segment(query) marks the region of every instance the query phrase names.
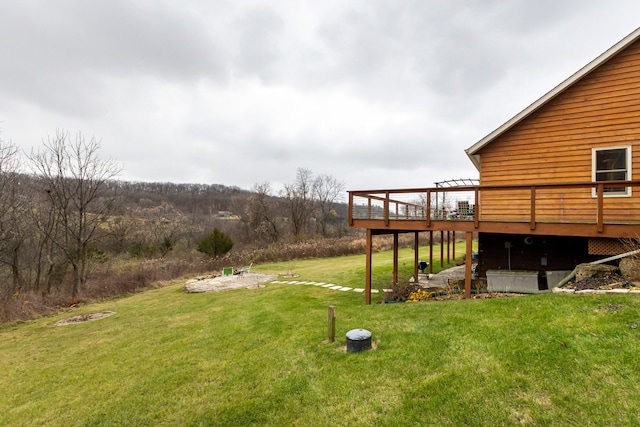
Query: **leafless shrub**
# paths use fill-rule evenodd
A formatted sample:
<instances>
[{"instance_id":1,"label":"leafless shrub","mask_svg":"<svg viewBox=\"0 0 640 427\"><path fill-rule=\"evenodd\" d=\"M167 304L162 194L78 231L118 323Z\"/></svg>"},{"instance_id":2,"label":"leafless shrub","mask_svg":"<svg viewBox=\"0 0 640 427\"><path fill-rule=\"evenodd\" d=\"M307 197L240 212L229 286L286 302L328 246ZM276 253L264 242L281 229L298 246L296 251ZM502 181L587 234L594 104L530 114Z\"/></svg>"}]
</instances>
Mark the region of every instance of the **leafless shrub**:
<instances>
[{"instance_id":1,"label":"leafless shrub","mask_svg":"<svg viewBox=\"0 0 640 427\"><path fill-rule=\"evenodd\" d=\"M409 298L410 294L419 290L423 289L420 285L416 283L411 283L413 284L401 285L397 284L393 285L389 292L386 292L384 299L387 301L393 301L400 302L405 301Z\"/></svg>"},{"instance_id":2,"label":"leafless shrub","mask_svg":"<svg viewBox=\"0 0 640 427\"><path fill-rule=\"evenodd\" d=\"M366 248L366 239L360 235L336 238L315 239L306 241L274 244L264 247L257 247L231 251L223 257L213 258L206 257L194 251L188 252L172 253L166 257L154 259L126 258L115 258L92 266L90 277L72 301L88 301L114 297L135 292L189 275L197 275L220 271L223 267L247 265L252 262L256 264L301 259L308 259L363 254ZM0 301L0 322L31 318L68 306L72 302L66 286L60 286L44 296L36 294L20 294L19 298L6 297ZM389 249L393 246L393 238L386 236L380 236L373 239L374 251ZM400 245L413 247L413 234L400 237Z\"/></svg>"},{"instance_id":3,"label":"leafless shrub","mask_svg":"<svg viewBox=\"0 0 640 427\"><path fill-rule=\"evenodd\" d=\"M39 295L32 292L27 292L23 293L15 293L12 295L5 295L0 304L0 323L15 321L32 319L36 317L53 313L53 312L60 307L52 306Z\"/></svg>"}]
</instances>

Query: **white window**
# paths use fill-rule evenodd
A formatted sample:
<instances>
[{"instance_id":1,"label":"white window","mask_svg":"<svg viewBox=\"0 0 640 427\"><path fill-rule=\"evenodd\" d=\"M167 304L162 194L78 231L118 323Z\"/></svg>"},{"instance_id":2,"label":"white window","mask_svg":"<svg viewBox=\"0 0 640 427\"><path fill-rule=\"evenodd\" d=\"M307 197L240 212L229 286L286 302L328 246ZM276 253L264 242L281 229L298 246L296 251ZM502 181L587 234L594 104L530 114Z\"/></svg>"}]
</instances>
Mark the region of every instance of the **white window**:
<instances>
[{"instance_id":1,"label":"white window","mask_svg":"<svg viewBox=\"0 0 640 427\"><path fill-rule=\"evenodd\" d=\"M594 182L605 181L627 181L632 179L631 168L631 146L619 146L613 147L596 148L592 149L592 179ZM631 196L631 187L608 187L604 186L604 197L620 197ZM594 198L597 194L595 187L593 191Z\"/></svg>"}]
</instances>

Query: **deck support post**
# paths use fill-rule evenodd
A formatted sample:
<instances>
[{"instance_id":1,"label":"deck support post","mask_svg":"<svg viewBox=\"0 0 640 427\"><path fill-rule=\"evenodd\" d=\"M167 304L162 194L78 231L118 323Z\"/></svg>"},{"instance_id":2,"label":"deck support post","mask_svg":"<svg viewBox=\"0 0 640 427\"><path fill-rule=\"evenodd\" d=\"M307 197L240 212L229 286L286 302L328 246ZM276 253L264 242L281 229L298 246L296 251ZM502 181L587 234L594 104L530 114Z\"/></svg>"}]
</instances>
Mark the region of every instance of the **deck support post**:
<instances>
[{"instance_id":1,"label":"deck support post","mask_svg":"<svg viewBox=\"0 0 640 427\"><path fill-rule=\"evenodd\" d=\"M418 266L419 258L419 232L416 231L414 235L414 277L415 281L414 283L418 284L419 282Z\"/></svg>"},{"instance_id":2,"label":"deck support post","mask_svg":"<svg viewBox=\"0 0 640 427\"><path fill-rule=\"evenodd\" d=\"M450 251L451 253L450 246L450 238L451 234L449 230L447 232L447 264L451 263L450 262Z\"/></svg>"},{"instance_id":3,"label":"deck support post","mask_svg":"<svg viewBox=\"0 0 640 427\"><path fill-rule=\"evenodd\" d=\"M372 269L372 233L371 229L367 229L366 236L366 266L365 277L365 304L371 304L371 291Z\"/></svg>"},{"instance_id":4,"label":"deck support post","mask_svg":"<svg viewBox=\"0 0 640 427\"><path fill-rule=\"evenodd\" d=\"M394 232L393 237L393 285L397 287L398 281L398 247L399 245L398 232Z\"/></svg>"},{"instance_id":5,"label":"deck support post","mask_svg":"<svg viewBox=\"0 0 640 427\"><path fill-rule=\"evenodd\" d=\"M429 273L432 274L433 272L433 230L430 230L429 233Z\"/></svg>"},{"instance_id":6,"label":"deck support post","mask_svg":"<svg viewBox=\"0 0 640 427\"><path fill-rule=\"evenodd\" d=\"M441 230L440 233L440 264L441 268L444 268L444 243L445 245L444 238L444 230Z\"/></svg>"},{"instance_id":7,"label":"deck support post","mask_svg":"<svg viewBox=\"0 0 640 427\"><path fill-rule=\"evenodd\" d=\"M465 270L465 285L464 298L471 298L471 284L472 276L471 278L472 266L472 252L473 236L473 232L466 232L466 247Z\"/></svg>"}]
</instances>

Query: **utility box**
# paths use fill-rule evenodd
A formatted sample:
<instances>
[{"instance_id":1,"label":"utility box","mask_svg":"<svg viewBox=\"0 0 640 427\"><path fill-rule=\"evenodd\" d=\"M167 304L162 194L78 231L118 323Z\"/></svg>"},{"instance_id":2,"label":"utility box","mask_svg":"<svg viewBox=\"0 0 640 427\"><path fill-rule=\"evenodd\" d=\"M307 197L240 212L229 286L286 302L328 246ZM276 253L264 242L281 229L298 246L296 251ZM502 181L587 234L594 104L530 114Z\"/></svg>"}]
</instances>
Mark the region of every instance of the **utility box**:
<instances>
[{"instance_id":1,"label":"utility box","mask_svg":"<svg viewBox=\"0 0 640 427\"><path fill-rule=\"evenodd\" d=\"M539 293L538 276L538 271L512 270L489 270L486 272L487 280L487 290L490 292L503 292L526 293Z\"/></svg>"},{"instance_id":2,"label":"utility box","mask_svg":"<svg viewBox=\"0 0 640 427\"><path fill-rule=\"evenodd\" d=\"M370 331L363 329L354 329L347 332L346 337L346 344L347 352L360 352L371 349L372 345L371 339L372 335Z\"/></svg>"}]
</instances>

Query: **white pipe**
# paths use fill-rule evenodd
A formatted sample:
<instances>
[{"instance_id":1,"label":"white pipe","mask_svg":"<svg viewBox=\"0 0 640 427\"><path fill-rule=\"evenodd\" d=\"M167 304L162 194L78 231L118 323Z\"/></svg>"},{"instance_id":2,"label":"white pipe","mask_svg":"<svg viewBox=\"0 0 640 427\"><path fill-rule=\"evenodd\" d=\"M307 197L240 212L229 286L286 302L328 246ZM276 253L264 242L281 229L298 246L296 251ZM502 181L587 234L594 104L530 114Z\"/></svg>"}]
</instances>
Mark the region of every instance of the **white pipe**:
<instances>
[{"instance_id":1,"label":"white pipe","mask_svg":"<svg viewBox=\"0 0 640 427\"><path fill-rule=\"evenodd\" d=\"M626 253L610 257L600 260L589 263L591 264L600 264L630 256L640 253L640 249L632 251ZM573 271L558 283L556 287L561 287L572 279L576 274L577 266Z\"/></svg>"},{"instance_id":2,"label":"white pipe","mask_svg":"<svg viewBox=\"0 0 640 427\"><path fill-rule=\"evenodd\" d=\"M638 249L633 251L607 258L593 262L589 263L592 264L599 264L615 260L622 258L640 253L640 249Z\"/></svg>"}]
</instances>

